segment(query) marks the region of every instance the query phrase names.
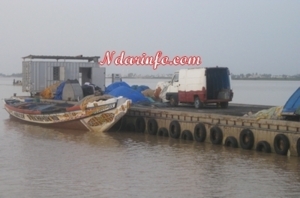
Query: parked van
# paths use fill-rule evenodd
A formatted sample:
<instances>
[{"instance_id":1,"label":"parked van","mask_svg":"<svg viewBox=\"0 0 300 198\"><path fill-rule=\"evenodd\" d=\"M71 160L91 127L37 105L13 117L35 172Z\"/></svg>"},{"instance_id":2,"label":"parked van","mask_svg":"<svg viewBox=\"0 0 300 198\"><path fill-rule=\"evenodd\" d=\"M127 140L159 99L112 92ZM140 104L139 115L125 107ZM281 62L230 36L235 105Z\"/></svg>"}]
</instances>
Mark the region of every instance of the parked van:
<instances>
[{"instance_id":1,"label":"parked van","mask_svg":"<svg viewBox=\"0 0 300 198\"><path fill-rule=\"evenodd\" d=\"M200 68L182 69L175 73L170 84L167 89L166 94L166 98L172 106L176 106L180 103L189 103L194 104L195 108L199 108L209 103L215 103L219 106L223 108L228 108L228 102L232 101L233 93L230 84L230 73L228 67L212 67L210 68Z\"/></svg>"}]
</instances>

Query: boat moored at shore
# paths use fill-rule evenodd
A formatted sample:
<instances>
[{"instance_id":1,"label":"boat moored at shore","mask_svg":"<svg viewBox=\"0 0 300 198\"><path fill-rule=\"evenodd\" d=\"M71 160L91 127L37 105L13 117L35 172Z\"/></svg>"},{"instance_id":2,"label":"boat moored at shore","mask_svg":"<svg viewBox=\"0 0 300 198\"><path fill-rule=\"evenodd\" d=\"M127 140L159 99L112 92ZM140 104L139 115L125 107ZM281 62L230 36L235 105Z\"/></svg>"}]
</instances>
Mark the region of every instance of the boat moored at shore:
<instances>
[{"instance_id":1,"label":"boat moored at shore","mask_svg":"<svg viewBox=\"0 0 300 198\"><path fill-rule=\"evenodd\" d=\"M5 99L5 109L13 118L30 123L46 126L74 129L78 129L99 132L106 131L125 115L130 106L131 101L127 98L121 97L116 98L103 96L87 96L77 103L73 102L49 100L43 100L31 98L27 98L23 99L15 97L9 99Z\"/></svg>"}]
</instances>

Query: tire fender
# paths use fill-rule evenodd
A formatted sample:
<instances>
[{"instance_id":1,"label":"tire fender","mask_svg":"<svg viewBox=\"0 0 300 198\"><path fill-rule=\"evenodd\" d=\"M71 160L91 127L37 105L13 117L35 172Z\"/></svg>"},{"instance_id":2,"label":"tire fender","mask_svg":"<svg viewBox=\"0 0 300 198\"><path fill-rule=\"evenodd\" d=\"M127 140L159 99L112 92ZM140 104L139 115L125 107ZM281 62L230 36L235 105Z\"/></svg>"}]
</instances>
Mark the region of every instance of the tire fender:
<instances>
[{"instance_id":1,"label":"tire fender","mask_svg":"<svg viewBox=\"0 0 300 198\"><path fill-rule=\"evenodd\" d=\"M225 140L225 146L234 148L238 148L238 142L236 138L232 136L228 136Z\"/></svg>"},{"instance_id":2,"label":"tire fender","mask_svg":"<svg viewBox=\"0 0 300 198\"><path fill-rule=\"evenodd\" d=\"M189 140L193 141L193 136L190 130L185 130L182 132L181 139L185 140Z\"/></svg>"},{"instance_id":3,"label":"tire fender","mask_svg":"<svg viewBox=\"0 0 300 198\"><path fill-rule=\"evenodd\" d=\"M195 126L194 131L194 139L199 142L204 142L206 138L206 129L204 124L203 123L199 123Z\"/></svg>"},{"instance_id":4,"label":"tire fender","mask_svg":"<svg viewBox=\"0 0 300 198\"><path fill-rule=\"evenodd\" d=\"M251 150L254 144L254 137L253 132L249 129L244 129L240 132L239 141L240 139L240 144L241 148L248 150Z\"/></svg>"},{"instance_id":5,"label":"tire fender","mask_svg":"<svg viewBox=\"0 0 300 198\"><path fill-rule=\"evenodd\" d=\"M286 135L282 134L277 134L274 139L274 148L276 153L282 155L287 155L287 153L290 147L290 143L289 140Z\"/></svg>"},{"instance_id":6,"label":"tire fender","mask_svg":"<svg viewBox=\"0 0 300 198\"><path fill-rule=\"evenodd\" d=\"M145 132L146 126L146 125L145 121L143 117L139 116L139 118L138 116L135 122L136 133L137 132Z\"/></svg>"},{"instance_id":7,"label":"tire fender","mask_svg":"<svg viewBox=\"0 0 300 198\"><path fill-rule=\"evenodd\" d=\"M270 144L266 141L260 141L258 143L257 142L256 151L261 152L267 153L271 153L271 148Z\"/></svg>"},{"instance_id":8,"label":"tire fender","mask_svg":"<svg viewBox=\"0 0 300 198\"><path fill-rule=\"evenodd\" d=\"M210 139L213 145L214 144L222 144L223 137L223 133L221 129L217 126L213 126L210 130Z\"/></svg>"},{"instance_id":9,"label":"tire fender","mask_svg":"<svg viewBox=\"0 0 300 198\"><path fill-rule=\"evenodd\" d=\"M127 123L126 126L125 130L129 132L135 132L136 130L135 125L132 123Z\"/></svg>"},{"instance_id":10,"label":"tire fender","mask_svg":"<svg viewBox=\"0 0 300 198\"><path fill-rule=\"evenodd\" d=\"M156 120L152 118L150 118L147 123L147 129L148 133L152 135L156 135L158 130L158 125Z\"/></svg>"},{"instance_id":11,"label":"tire fender","mask_svg":"<svg viewBox=\"0 0 300 198\"><path fill-rule=\"evenodd\" d=\"M181 132L181 128L179 122L177 120L173 120L173 122L172 120L169 126L169 135L173 138L178 139L180 136Z\"/></svg>"}]
</instances>

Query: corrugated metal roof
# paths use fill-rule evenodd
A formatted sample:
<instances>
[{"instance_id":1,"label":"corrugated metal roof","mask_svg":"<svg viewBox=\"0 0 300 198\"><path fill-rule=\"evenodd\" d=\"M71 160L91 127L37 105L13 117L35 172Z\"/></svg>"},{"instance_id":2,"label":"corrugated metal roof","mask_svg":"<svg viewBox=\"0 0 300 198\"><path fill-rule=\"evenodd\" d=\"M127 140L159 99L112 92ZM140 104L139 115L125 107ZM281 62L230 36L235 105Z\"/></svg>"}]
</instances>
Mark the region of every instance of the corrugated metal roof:
<instances>
[{"instance_id":1,"label":"corrugated metal roof","mask_svg":"<svg viewBox=\"0 0 300 198\"><path fill-rule=\"evenodd\" d=\"M100 56L95 56L87 57L82 55L74 56L56 56L40 55L29 55L21 58L25 59L23 60L28 59L48 59L61 60L59 59L66 60L87 60L88 62L95 61L93 62L98 62L98 58L99 60Z\"/></svg>"}]
</instances>

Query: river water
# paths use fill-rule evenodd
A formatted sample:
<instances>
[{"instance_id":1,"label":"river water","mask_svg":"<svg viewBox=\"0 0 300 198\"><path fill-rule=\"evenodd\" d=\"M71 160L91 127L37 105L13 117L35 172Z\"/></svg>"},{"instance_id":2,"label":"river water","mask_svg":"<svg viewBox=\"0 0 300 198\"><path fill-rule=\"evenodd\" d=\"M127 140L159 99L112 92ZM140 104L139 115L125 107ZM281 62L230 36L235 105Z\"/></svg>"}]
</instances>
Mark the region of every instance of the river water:
<instances>
[{"instance_id":1,"label":"river water","mask_svg":"<svg viewBox=\"0 0 300 198\"><path fill-rule=\"evenodd\" d=\"M300 197L300 161L298 157L289 157L231 148L220 146L153 136L147 134L122 132L100 133L43 128L10 120L8 115L3 108L0 112L0 181L0 197L86 197L250 197ZM299 85L299 81L232 81L235 97L233 102L282 106ZM9 97L14 93L21 94L21 87L11 85L13 80L9 78L0 78L0 88L1 98ZM157 80L147 80L130 79L128 84L145 84L154 89Z\"/></svg>"}]
</instances>

